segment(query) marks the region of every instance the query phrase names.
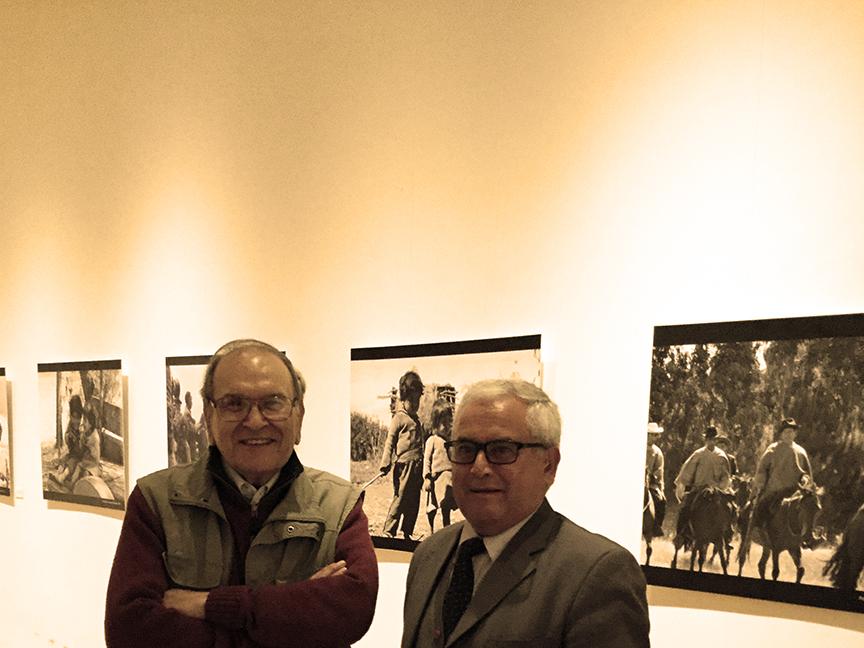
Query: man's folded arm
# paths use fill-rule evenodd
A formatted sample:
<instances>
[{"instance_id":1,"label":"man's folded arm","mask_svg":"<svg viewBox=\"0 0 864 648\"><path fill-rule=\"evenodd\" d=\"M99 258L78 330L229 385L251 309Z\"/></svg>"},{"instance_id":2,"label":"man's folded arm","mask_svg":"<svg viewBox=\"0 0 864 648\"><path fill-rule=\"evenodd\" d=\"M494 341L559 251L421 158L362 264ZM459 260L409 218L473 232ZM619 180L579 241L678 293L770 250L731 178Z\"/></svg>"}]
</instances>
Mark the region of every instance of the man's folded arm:
<instances>
[{"instance_id":1,"label":"man's folded arm","mask_svg":"<svg viewBox=\"0 0 864 648\"><path fill-rule=\"evenodd\" d=\"M107 592L105 624L106 645L110 648L151 648L156 645L165 648L206 648L231 645L230 634L205 622L182 614L163 605L164 592L171 586L167 579L163 559L165 548L164 534L160 522L147 503L137 486L130 496L113 564Z\"/></svg>"},{"instance_id":2,"label":"man's folded arm","mask_svg":"<svg viewBox=\"0 0 864 648\"><path fill-rule=\"evenodd\" d=\"M378 586L377 562L368 529L368 518L362 510L362 498L347 516L336 541L335 561L344 560L348 566L344 574L283 584L269 585L254 588L247 586L220 586L210 592L204 609L207 622L227 630L242 630L256 644L273 648L290 645L314 646L346 646L360 639L369 628L374 613Z\"/></svg>"}]
</instances>

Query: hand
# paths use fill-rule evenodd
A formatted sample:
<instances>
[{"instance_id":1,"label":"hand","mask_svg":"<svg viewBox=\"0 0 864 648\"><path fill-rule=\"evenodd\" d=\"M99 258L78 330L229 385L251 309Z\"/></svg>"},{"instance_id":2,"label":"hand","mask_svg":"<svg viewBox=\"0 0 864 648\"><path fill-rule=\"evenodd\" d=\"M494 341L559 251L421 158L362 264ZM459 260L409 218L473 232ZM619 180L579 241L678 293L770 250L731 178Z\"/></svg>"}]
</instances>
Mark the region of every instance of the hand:
<instances>
[{"instance_id":1,"label":"hand","mask_svg":"<svg viewBox=\"0 0 864 648\"><path fill-rule=\"evenodd\" d=\"M427 477L425 481L424 482L424 490L427 492L432 492L432 491L434 487L434 482L431 477Z\"/></svg>"},{"instance_id":2,"label":"hand","mask_svg":"<svg viewBox=\"0 0 864 648\"><path fill-rule=\"evenodd\" d=\"M187 616L198 619L205 619L205 605L209 592L205 591L198 591L179 589L167 589L163 596L163 604L166 608L173 609Z\"/></svg>"},{"instance_id":3,"label":"hand","mask_svg":"<svg viewBox=\"0 0 864 648\"><path fill-rule=\"evenodd\" d=\"M379 469L379 471L381 475L385 475L389 472L391 468L391 467L390 463L386 465L382 465Z\"/></svg>"},{"instance_id":4,"label":"hand","mask_svg":"<svg viewBox=\"0 0 864 648\"><path fill-rule=\"evenodd\" d=\"M347 564L345 560L341 560L324 566L311 576L309 580L314 580L316 579L347 574Z\"/></svg>"}]
</instances>

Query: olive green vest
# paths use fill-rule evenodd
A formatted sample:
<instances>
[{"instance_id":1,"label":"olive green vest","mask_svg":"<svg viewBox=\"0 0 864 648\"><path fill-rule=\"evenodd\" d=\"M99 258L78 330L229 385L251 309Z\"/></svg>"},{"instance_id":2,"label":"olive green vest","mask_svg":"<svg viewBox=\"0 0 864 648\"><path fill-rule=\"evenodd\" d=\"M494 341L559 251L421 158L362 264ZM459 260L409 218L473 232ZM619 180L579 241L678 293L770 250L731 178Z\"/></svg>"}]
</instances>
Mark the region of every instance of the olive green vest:
<instances>
[{"instance_id":1,"label":"olive green vest","mask_svg":"<svg viewBox=\"0 0 864 648\"><path fill-rule=\"evenodd\" d=\"M305 467L251 541L245 564L245 584L252 586L306 580L320 568L334 561L336 538L347 516L357 503L360 492L349 483L326 472ZM206 469L207 456L195 463L156 472L139 480L138 486L151 508L161 521L165 533L166 547L163 558L168 576L178 587L204 590L229 583L234 549L232 534L211 475Z\"/></svg>"}]
</instances>

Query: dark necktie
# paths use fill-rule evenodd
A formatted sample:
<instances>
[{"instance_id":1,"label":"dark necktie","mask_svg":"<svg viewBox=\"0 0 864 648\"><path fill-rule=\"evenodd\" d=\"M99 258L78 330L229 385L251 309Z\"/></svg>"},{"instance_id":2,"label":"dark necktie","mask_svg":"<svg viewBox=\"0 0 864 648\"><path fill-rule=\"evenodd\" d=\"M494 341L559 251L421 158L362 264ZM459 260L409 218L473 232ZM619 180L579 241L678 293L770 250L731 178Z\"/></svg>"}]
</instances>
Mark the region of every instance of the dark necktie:
<instances>
[{"instance_id":1,"label":"dark necktie","mask_svg":"<svg viewBox=\"0 0 864 648\"><path fill-rule=\"evenodd\" d=\"M486 550L481 537L473 537L462 543L459 547L455 564L448 589L445 595L443 606L443 614L444 636L448 637L457 624L467 607L472 597L474 586L473 557Z\"/></svg>"}]
</instances>

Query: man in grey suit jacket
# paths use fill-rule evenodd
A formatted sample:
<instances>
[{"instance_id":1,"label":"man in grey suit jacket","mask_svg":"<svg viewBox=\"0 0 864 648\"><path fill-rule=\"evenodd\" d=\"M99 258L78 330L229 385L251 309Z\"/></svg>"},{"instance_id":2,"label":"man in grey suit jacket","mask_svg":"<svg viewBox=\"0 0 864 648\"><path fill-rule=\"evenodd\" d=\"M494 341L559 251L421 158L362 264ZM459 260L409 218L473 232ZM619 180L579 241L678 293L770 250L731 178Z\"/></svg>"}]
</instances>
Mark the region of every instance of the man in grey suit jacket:
<instances>
[{"instance_id":1,"label":"man in grey suit jacket","mask_svg":"<svg viewBox=\"0 0 864 648\"><path fill-rule=\"evenodd\" d=\"M634 556L614 542L581 528L553 510L544 497L553 482L559 461L560 419L556 405L537 386L519 380L492 380L475 384L465 392L456 413L452 440L445 444L453 467L453 493L467 521L449 526L420 544L412 557L407 583L402 648L529 647L644 648L649 646L649 624L645 580Z\"/></svg>"}]
</instances>

